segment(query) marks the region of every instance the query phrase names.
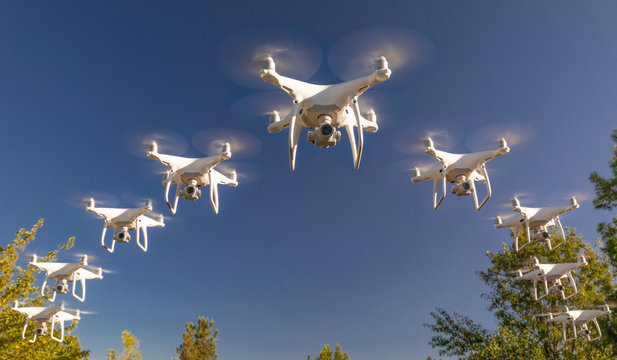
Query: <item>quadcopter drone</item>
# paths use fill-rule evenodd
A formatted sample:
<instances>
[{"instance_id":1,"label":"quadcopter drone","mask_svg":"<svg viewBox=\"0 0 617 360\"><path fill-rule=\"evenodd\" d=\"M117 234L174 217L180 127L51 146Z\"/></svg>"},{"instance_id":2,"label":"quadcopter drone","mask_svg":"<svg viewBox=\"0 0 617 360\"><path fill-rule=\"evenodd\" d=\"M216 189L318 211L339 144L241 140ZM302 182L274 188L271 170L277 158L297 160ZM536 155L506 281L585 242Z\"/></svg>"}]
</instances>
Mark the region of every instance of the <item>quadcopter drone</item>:
<instances>
[{"instance_id":1,"label":"quadcopter drone","mask_svg":"<svg viewBox=\"0 0 617 360\"><path fill-rule=\"evenodd\" d=\"M34 344L38 336L44 336L49 334L52 339L62 343L64 336L64 321L71 321L80 320L80 311L75 309L75 315L65 311L64 306L58 307L19 307L18 301L15 301L12 309L23 314L27 315L28 318L24 326L22 333L22 338ZM27 327L32 321L36 322L36 329L33 331L34 335L32 339L26 338ZM58 338L53 335L58 322L60 325L60 337ZM48 324L51 327L48 329Z\"/></svg>"},{"instance_id":2,"label":"quadcopter drone","mask_svg":"<svg viewBox=\"0 0 617 360\"><path fill-rule=\"evenodd\" d=\"M551 313L536 315L534 317L547 317L547 322L557 324L562 323L563 341L567 342L575 340L579 337L584 337L589 341L599 340L602 336L602 332L596 318L612 313L609 307L607 304L600 306L601 310L571 310L565 305L565 312L561 313ZM597 331L597 336L593 338L591 336L591 331L586 324L591 321L592 321ZM572 325L573 337L567 338L567 325ZM580 327L579 331L576 327Z\"/></svg>"},{"instance_id":3,"label":"quadcopter drone","mask_svg":"<svg viewBox=\"0 0 617 360\"><path fill-rule=\"evenodd\" d=\"M375 133L378 129L375 112L371 110L367 113L365 118L361 115L358 102L358 97L371 87L390 78L391 73L386 58L382 56L376 60L375 71L369 75L341 83L330 85L317 85L289 78L278 74L275 69L275 63L272 57L266 57L261 72L261 79L280 88L293 98L292 111L281 119L280 114L276 110L271 113L268 132L275 133L289 127L289 154L291 171L295 169L295 159L299 137L303 127L312 129L308 133L308 141L317 146L324 148L336 145L341 138L341 133L337 129L344 127L350 140L355 170L359 168L364 143L363 130ZM356 147L356 140L354 132L356 126L358 142Z\"/></svg>"},{"instance_id":4,"label":"quadcopter drone","mask_svg":"<svg viewBox=\"0 0 617 360\"><path fill-rule=\"evenodd\" d=\"M550 251L562 245L566 238L559 216L569 211L579 208L576 198L571 196L569 205L539 208L521 207L519 201L516 197L512 200L513 210L521 215L511 217L505 221L498 215L495 220L495 228L511 227L515 232L515 250L518 251L531 243L532 238L537 241L546 241ZM549 227L558 226L560 230L563 240L559 245L553 247L549 231ZM519 247L518 240L518 234L523 227L526 231L527 241L523 246ZM535 231L532 237L530 230Z\"/></svg>"},{"instance_id":5,"label":"quadcopter drone","mask_svg":"<svg viewBox=\"0 0 617 360\"><path fill-rule=\"evenodd\" d=\"M46 276L41 288L41 295L52 302L54 301L57 293L66 294L69 290L68 282L72 282L72 293L74 297L82 302L85 300L86 290L86 279L102 279L102 268L99 268L97 274L83 268L88 265L87 259L87 255L83 256L80 263L37 262L37 255L33 255L29 264L47 272ZM52 289L53 295L49 299L45 294L45 289L48 279L56 280L56 284ZM76 282L81 281L82 293L80 297L76 293Z\"/></svg>"},{"instance_id":6,"label":"quadcopter drone","mask_svg":"<svg viewBox=\"0 0 617 360\"><path fill-rule=\"evenodd\" d=\"M416 166L413 170L413 174L411 180L414 183L427 180L433 180L434 184L433 189L433 207L436 211L445 197L447 182L455 184L451 189L452 193L458 196L466 196L473 194L474 201L476 210L480 210L491 196L491 187L488 174L486 168L486 162L498 156L508 153L510 150L504 137L498 140L498 149L465 154L455 154L435 149L434 144L431 138L427 137L425 140L425 152L440 161L423 175ZM486 183L487 190L487 194L481 203L479 203L475 184L476 180L481 183ZM441 182L442 188L440 199L437 200L438 187Z\"/></svg>"},{"instance_id":7,"label":"quadcopter drone","mask_svg":"<svg viewBox=\"0 0 617 360\"><path fill-rule=\"evenodd\" d=\"M573 263L547 264L541 264L536 257L533 257L533 266L529 269L520 269L515 272L517 276L514 280L533 280L534 289L533 298L537 301L542 299L552 293L560 293L563 299L566 300L577 294L578 290L572 274L574 270L587 265L587 262L584 255L581 255L579 262ZM561 280L566 278L568 279L574 290L572 294L566 296ZM544 285L545 294L538 298L538 282L542 282Z\"/></svg>"},{"instance_id":8,"label":"quadcopter drone","mask_svg":"<svg viewBox=\"0 0 617 360\"><path fill-rule=\"evenodd\" d=\"M152 202L148 199L144 206L139 208L99 208L95 207L95 202L93 198L89 199L86 211L94 213L104 218L105 220L101 238L101 245L111 253L113 253L116 242L127 243L132 239L128 230L136 230L137 239L136 240L138 246L146 253L148 245L147 227L165 227L163 215L160 215L156 220L144 215L152 210ZM113 238L111 247L105 246L105 237L107 229L113 227L114 229ZM140 243L140 232L143 232L144 244Z\"/></svg>"},{"instance_id":9,"label":"quadcopter drone","mask_svg":"<svg viewBox=\"0 0 617 360\"><path fill-rule=\"evenodd\" d=\"M181 195L184 199L193 201L201 198L201 191L199 187L210 185L210 200L215 213L218 214L219 206L218 184L228 185L236 188L238 184L236 171L232 171L230 175L226 176L214 169L216 165L225 160L231 159L231 148L229 143L224 143L220 154L201 158L189 158L158 153L158 146L156 142L150 143L150 151L147 152L147 156L152 159L156 160L169 167L169 169L165 174L163 181L163 185L165 185L165 201L172 213L176 213L179 198ZM169 201L169 191L172 184L176 184L176 193L173 207Z\"/></svg>"}]
</instances>

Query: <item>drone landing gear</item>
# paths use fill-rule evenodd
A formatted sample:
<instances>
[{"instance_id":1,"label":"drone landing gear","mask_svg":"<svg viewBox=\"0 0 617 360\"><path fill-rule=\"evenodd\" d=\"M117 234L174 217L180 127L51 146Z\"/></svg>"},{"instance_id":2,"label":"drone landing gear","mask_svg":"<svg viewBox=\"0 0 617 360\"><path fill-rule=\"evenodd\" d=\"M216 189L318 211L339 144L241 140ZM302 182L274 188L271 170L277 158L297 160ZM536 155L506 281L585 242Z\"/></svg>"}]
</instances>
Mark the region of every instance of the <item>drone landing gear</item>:
<instances>
[{"instance_id":1,"label":"drone landing gear","mask_svg":"<svg viewBox=\"0 0 617 360\"><path fill-rule=\"evenodd\" d=\"M299 122L300 99L295 98L293 102L292 109L292 117L290 121L289 130L289 149L290 167L292 171L295 170L295 160L297 149L298 142L300 133L302 129L302 126Z\"/></svg>"},{"instance_id":2,"label":"drone landing gear","mask_svg":"<svg viewBox=\"0 0 617 360\"><path fill-rule=\"evenodd\" d=\"M442 179L438 180L434 180L433 193L433 206L434 210L437 210L440 205L445 197L446 191L446 185L447 167L446 165L442 165L442 170L441 168L440 172L442 176ZM439 184L440 182L442 185L442 192L441 196L437 202L437 192Z\"/></svg>"},{"instance_id":3,"label":"drone landing gear","mask_svg":"<svg viewBox=\"0 0 617 360\"><path fill-rule=\"evenodd\" d=\"M50 337L54 340L59 341L57 342L62 342L64 337L64 321L59 321L60 325L60 338L55 337L54 334L56 322L55 316L53 316L52 319L50 331Z\"/></svg>"},{"instance_id":4,"label":"drone landing gear","mask_svg":"<svg viewBox=\"0 0 617 360\"><path fill-rule=\"evenodd\" d=\"M108 252L113 253L114 251L116 239L112 240L112 243L111 248L106 246L105 243L105 237L107 229L111 226L111 223L107 221L106 221L103 228L102 233L101 240L101 244ZM116 231L118 230L116 229L115 229Z\"/></svg>"}]
</instances>

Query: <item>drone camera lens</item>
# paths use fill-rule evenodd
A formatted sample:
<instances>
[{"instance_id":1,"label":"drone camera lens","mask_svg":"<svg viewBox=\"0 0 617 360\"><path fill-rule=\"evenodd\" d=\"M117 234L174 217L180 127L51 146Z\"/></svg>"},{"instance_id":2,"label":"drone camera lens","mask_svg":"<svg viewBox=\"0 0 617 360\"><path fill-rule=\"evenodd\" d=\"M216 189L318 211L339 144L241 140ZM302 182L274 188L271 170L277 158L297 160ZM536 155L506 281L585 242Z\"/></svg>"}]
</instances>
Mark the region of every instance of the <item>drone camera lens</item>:
<instances>
[{"instance_id":1,"label":"drone camera lens","mask_svg":"<svg viewBox=\"0 0 617 360\"><path fill-rule=\"evenodd\" d=\"M330 136L333 134L334 130L332 126L328 124L324 124L321 128L320 131L323 136Z\"/></svg>"},{"instance_id":2,"label":"drone camera lens","mask_svg":"<svg viewBox=\"0 0 617 360\"><path fill-rule=\"evenodd\" d=\"M542 235L544 238L548 238L549 237L549 233L547 232L543 232Z\"/></svg>"},{"instance_id":3,"label":"drone camera lens","mask_svg":"<svg viewBox=\"0 0 617 360\"><path fill-rule=\"evenodd\" d=\"M464 184L463 182L463 189L465 190L469 190L471 186L470 186L469 182L465 182Z\"/></svg>"},{"instance_id":4,"label":"drone camera lens","mask_svg":"<svg viewBox=\"0 0 617 360\"><path fill-rule=\"evenodd\" d=\"M192 195L195 191L194 187L190 186L186 188L186 190L187 194Z\"/></svg>"}]
</instances>

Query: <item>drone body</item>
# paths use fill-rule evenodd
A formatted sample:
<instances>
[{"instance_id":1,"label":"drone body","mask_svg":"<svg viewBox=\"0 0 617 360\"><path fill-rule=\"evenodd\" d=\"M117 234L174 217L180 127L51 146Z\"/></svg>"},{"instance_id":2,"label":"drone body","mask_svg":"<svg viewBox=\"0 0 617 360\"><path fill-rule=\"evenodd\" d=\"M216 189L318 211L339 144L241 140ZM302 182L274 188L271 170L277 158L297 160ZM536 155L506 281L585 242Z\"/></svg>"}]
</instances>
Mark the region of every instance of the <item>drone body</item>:
<instances>
[{"instance_id":1,"label":"drone body","mask_svg":"<svg viewBox=\"0 0 617 360\"><path fill-rule=\"evenodd\" d=\"M391 71L385 58L381 56L376 62L376 69L372 74L338 84L328 85L320 85L312 84L282 76L276 72L274 60L269 56L265 61L261 73L261 78L265 81L277 86L287 93L293 100L291 112L281 119L278 112L274 110L270 117L269 132L279 132L284 129L289 128L289 153L291 170L295 170L295 159L299 137L303 127L309 128L308 139L310 143L325 148L336 145L341 138L340 127L345 129L350 141L355 169L359 168L363 147L363 131L376 132L378 128L374 111L369 111L366 118L361 115L357 98L372 86L389 79ZM357 146L354 132L354 126L357 132Z\"/></svg>"},{"instance_id":2,"label":"drone body","mask_svg":"<svg viewBox=\"0 0 617 360\"><path fill-rule=\"evenodd\" d=\"M209 185L210 191L210 200L215 213L218 214L219 206L218 184L228 185L234 187L238 185L236 172L232 171L230 175L226 176L214 169L216 165L225 160L231 159L231 151L229 143L223 144L221 154L201 158L189 158L158 153L158 147L156 143L152 141L150 151L146 152L149 158L156 160L169 167L165 175L163 182L165 186L165 201L172 213L176 214L179 197L193 201L201 198L201 192L200 187ZM169 201L169 192L172 184L176 184L176 193L173 207Z\"/></svg>"},{"instance_id":3,"label":"drone body","mask_svg":"<svg viewBox=\"0 0 617 360\"><path fill-rule=\"evenodd\" d=\"M447 182L455 184L451 189L454 194L458 196L464 196L473 195L476 210L480 210L492 195L489 177L485 166L486 162L498 156L508 153L510 150L505 139L500 139L498 149L466 154L455 154L435 149L432 139L428 136L425 143L425 152L440 161L423 175L417 167L413 169L413 173L411 181L415 183L427 180L433 180L434 184L433 189L433 207L436 211L445 197L446 191ZM476 181L481 183L485 183L487 188L487 194L481 203L479 203L475 184ZM442 185L442 193L438 201L437 197L438 189L440 182Z\"/></svg>"},{"instance_id":4,"label":"drone body","mask_svg":"<svg viewBox=\"0 0 617 360\"><path fill-rule=\"evenodd\" d=\"M560 293L563 299L566 300L577 294L578 290L572 272L579 268L587 265L587 261L583 255L578 262L574 263L546 264L541 264L535 256L533 259L533 265L532 269L516 270L517 276L514 280L528 280L533 281L534 289L533 299L537 301L542 299L552 293ZM568 279L573 289L573 293L567 296L565 294L565 289L561 281L563 279ZM544 284L544 295L538 297L538 284L539 282Z\"/></svg>"},{"instance_id":5,"label":"drone body","mask_svg":"<svg viewBox=\"0 0 617 360\"><path fill-rule=\"evenodd\" d=\"M521 215L511 217L505 221L498 215L495 220L495 228L502 228L507 227L512 228L515 232L515 250L518 251L530 244L532 239L546 242L550 250L558 248L563 242L556 246L553 246L548 228L558 226L562 235L563 241L566 239L565 232L561 223L559 216L567 212L578 208L579 204L574 196L571 196L569 205L538 208L525 207L521 207L519 201L516 197L512 200L513 210ZM527 243L519 247L518 240L518 235L521 229L526 229ZM530 230L534 231L533 237Z\"/></svg>"},{"instance_id":6,"label":"drone body","mask_svg":"<svg viewBox=\"0 0 617 360\"><path fill-rule=\"evenodd\" d=\"M64 321L71 321L80 320L80 311L76 310L75 315L65 311L63 306L59 308L53 307L19 307L18 301L15 301L12 309L25 315L28 317L22 332L22 338L34 344L38 336L44 336L49 334L52 339L62 343L64 336ZM27 328L30 322L36 322L36 327L33 338L30 339L26 338L26 334ZM55 328L58 323L60 324L60 336L59 338L54 335ZM48 324L51 327L48 329Z\"/></svg>"},{"instance_id":7,"label":"drone body","mask_svg":"<svg viewBox=\"0 0 617 360\"><path fill-rule=\"evenodd\" d=\"M575 341L579 336L584 337L589 341L599 340L602 336L602 332L596 318L601 316L610 314L611 311L608 305L603 305L601 310L570 310L566 305L565 309L566 311L562 313L551 313L536 315L536 317L547 317L547 323L562 324L562 332L564 342ZM591 335L591 331L586 324L592 321L597 331L597 335L592 338ZM568 325L572 325L573 336L569 338L567 336L567 329Z\"/></svg>"},{"instance_id":8,"label":"drone body","mask_svg":"<svg viewBox=\"0 0 617 360\"><path fill-rule=\"evenodd\" d=\"M164 227L164 219L162 215L156 220L144 215L152 210L152 203L148 200L143 207L137 208L96 208L94 199L89 199L86 211L94 213L104 218L105 220L101 238L101 245L111 253L113 253L116 242L126 243L132 240L128 230L136 230L136 241L139 247L145 252L147 251L148 243L147 227ZM107 229L114 227L112 243L111 247L105 246L105 237ZM140 243L140 233L143 233L144 243Z\"/></svg>"},{"instance_id":9,"label":"drone body","mask_svg":"<svg viewBox=\"0 0 617 360\"><path fill-rule=\"evenodd\" d=\"M88 265L87 259L87 255L84 255L80 263L38 262L35 254L29 264L42 270L46 271L46 276L41 288L41 295L47 298L45 294L45 289L48 279L56 280L56 284L52 289L52 297L47 299L53 302L57 293L66 294L69 290L68 282L72 282L72 293L75 298L83 302L86 294L86 279L102 279L102 267L95 273L83 268ZM77 295L76 290L76 284L79 280L81 284L82 292L81 296Z\"/></svg>"}]
</instances>

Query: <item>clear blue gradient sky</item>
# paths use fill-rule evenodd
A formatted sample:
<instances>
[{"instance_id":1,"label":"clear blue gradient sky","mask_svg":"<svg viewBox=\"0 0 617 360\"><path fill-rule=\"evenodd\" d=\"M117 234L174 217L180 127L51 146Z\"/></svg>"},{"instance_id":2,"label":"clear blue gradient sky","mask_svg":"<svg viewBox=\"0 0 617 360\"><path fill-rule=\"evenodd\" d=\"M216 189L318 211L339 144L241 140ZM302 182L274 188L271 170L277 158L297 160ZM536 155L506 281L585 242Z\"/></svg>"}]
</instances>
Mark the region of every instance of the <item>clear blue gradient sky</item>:
<instances>
[{"instance_id":1,"label":"clear blue gradient sky","mask_svg":"<svg viewBox=\"0 0 617 360\"><path fill-rule=\"evenodd\" d=\"M473 272L487 266L485 251L499 251L508 231L494 229L490 217L509 210L499 204L517 192L527 193L529 205L557 204L572 192L593 192L587 176L595 169L605 174L612 147L608 134L617 124L617 3L613 1L580 2L496 1L364 2L351 1L269 2L183 2L68 1L62 2L1 2L0 7L0 144L2 158L0 235L8 242L19 227L29 227L41 216L47 222L29 251L43 253L73 234L78 238L74 253L86 252L98 256L97 263L118 271L90 284L84 305L68 299L70 305L99 313L82 317L77 333L94 359L103 360L106 348L119 348L121 330L128 329L139 338L145 359L173 358L185 324L203 315L213 318L220 333L219 355L222 360L268 359L273 360L304 359L307 353L316 354L325 343L340 343L354 360L418 360L437 353L427 345L430 333L422 326L435 306L460 311L490 327L494 325L480 295L485 289ZM243 117L230 111L236 100L260 92L234 84L222 76L216 55L223 39L237 30L271 24L291 27L312 37L321 46L325 59L314 80L325 84L338 81L325 62L330 46L343 35L370 25L401 25L420 30L434 42L438 54L432 70L398 88L379 85L398 98L377 134L367 134L361 168L354 172L347 142L325 151L308 144L302 134L296 172L289 171L285 134L267 134L265 118L248 114ZM260 154L247 160L261 171L260 181L221 188L221 213L215 216L206 198L194 203L184 202L165 228L150 230L150 250L144 255L135 244L121 245L110 255L98 245L102 221L69 204L68 198L77 193L99 192L155 199L156 210L167 214L162 198L161 176L151 172L151 160L130 154L125 145L126 134L158 130L173 131L189 139L194 132L215 127L239 128L256 136L264 143ZM393 144L396 135L422 125L445 122L458 126L463 140L451 150L467 152L464 138L477 129L497 123L517 123L532 128L535 137L489 164L495 197L478 213L469 199L448 195L438 213L431 209L431 184L410 184L410 173L393 169L411 156L399 153ZM612 214L593 210L589 198L578 210L562 217L565 225L576 226L590 242L597 239L596 224Z\"/></svg>"}]
</instances>

